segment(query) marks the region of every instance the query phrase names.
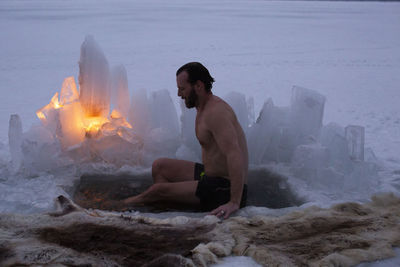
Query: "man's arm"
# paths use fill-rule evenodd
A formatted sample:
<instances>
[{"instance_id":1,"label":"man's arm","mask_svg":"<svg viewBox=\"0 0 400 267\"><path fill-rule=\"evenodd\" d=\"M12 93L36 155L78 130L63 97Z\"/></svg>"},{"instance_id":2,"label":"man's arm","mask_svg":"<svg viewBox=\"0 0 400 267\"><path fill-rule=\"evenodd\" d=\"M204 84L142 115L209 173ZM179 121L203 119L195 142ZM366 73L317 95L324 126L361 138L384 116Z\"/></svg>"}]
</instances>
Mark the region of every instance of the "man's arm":
<instances>
[{"instance_id":1,"label":"man's arm","mask_svg":"<svg viewBox=\"0 0 400 267\"><path fill-rule=\"evenodd\" d=\"M237 132L228 112L225 110L220 110L214 114L216 115L210 116L208 123L212 134L223 155L227 156L226 157L229 177L231 185L231 198L229 202L212 211L210 214L224 216L224 218L228 218L230 214L239 209L243 190L246 166L245 165L245 158L240 148Z\"/></svg>"}]
</instances>

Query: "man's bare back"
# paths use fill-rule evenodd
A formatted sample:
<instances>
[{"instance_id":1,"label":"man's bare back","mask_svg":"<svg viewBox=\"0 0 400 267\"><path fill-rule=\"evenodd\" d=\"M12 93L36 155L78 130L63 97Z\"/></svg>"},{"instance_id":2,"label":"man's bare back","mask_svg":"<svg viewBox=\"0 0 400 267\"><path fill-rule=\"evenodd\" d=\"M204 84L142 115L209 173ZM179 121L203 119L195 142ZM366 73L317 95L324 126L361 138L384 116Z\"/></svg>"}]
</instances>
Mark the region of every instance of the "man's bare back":
<instances>
[{"instance_id":1,"label":"man's bare back","mask_svg":"<svg viewBox=\"0 0 400 267\"><path fill-rule=\"evenodd\" d=\"M181 160L162 158L155 161L152 167L153 185L143 193L125 200L124 203L132 206L157 202L170 202L188 204L201 207L206 210L211 210L211 214L226 218L245 204L247 193L247 187L248 155L245 135L231 107L224 101L211 93L212 84L214 80L204 66L196 62L183 65L177 72L177 78L178 96L184 100L187 108L196 108L197 112L195 127L197 137L202 149L202 164Z\"/></svg>"}]
</instances>

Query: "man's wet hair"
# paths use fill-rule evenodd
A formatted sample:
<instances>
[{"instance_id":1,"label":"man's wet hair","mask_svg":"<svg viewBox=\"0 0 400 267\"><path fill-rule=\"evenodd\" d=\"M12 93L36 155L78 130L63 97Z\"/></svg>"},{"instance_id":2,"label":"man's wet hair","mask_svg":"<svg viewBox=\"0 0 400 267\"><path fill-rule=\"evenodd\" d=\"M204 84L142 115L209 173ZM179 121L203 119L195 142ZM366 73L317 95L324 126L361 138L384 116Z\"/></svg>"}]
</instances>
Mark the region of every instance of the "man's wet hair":
<instances>
[{"instance_id":1,"label":"man's wet hair","mask_svg":"<svg viewBox=\"0 0 400 267\"><path fill-rule=\"evenodd\" d=\"M212 87L213 82L215 81L213 77L210 74L207 68L202 65L201 63L197 62L191 62L184 65L177 70L176 76L178 76L181 72L186 71L188 74L188 81L191 85L195 84L198 80L204 83L205 88L206 92L210 92Z\"/></svg>"}]
</instances>

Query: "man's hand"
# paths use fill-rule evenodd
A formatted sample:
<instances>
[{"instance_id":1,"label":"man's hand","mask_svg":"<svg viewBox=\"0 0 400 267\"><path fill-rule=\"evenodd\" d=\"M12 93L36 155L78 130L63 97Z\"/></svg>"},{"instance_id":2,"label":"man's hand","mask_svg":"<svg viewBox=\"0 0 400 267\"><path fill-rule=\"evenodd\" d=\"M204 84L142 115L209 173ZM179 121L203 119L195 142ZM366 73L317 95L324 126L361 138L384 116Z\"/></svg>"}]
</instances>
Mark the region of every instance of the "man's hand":
<instances>
[{"instance_id":1,"label":"man's hand","mask_svg":"<svg viewBox=\"0 0 400 267\"><path fill-rule=\"evenodd\" d=\"M222 205L210 212L211 215L214 215L218 217L222 217L225 219L227 219L231 214L239 209L239 205L235 203L231 202L225 203L227 204Z\"/></svg>"}]
</instances>

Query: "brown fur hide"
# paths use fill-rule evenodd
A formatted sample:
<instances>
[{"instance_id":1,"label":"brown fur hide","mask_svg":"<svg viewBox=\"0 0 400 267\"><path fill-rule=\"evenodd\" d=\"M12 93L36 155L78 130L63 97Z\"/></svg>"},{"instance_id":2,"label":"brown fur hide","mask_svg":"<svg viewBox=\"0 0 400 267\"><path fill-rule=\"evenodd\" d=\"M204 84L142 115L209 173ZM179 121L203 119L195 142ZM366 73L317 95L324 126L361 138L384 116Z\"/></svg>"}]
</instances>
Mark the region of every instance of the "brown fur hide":
<instances>
[{"instance_id":1,"label":"brown fur hide","mask_svg":"<svg viewBox=\"0 0 400 267\"><path fill-rule=\"evenodd\" d=\"M263 266L353 266L361 262L381 259L393 256L392 246L400 246L400 199L390 194L373 197L372 202L367 204L347 203L340 204L328 209L312 207L279 217L256 216L251 218L234 217L221 222L214 216L207 216L200 219L180 216L166 219L158 219L140 216L128 216L101 211L90 212L75 205L62 197L58 199L62 208L60 212L49 215L22 215L0 214L0 266L29 266L34 265L51 266L206 266L217 262L218 258L233 255L248 255Z\"/></svg>"}]
</instances>

